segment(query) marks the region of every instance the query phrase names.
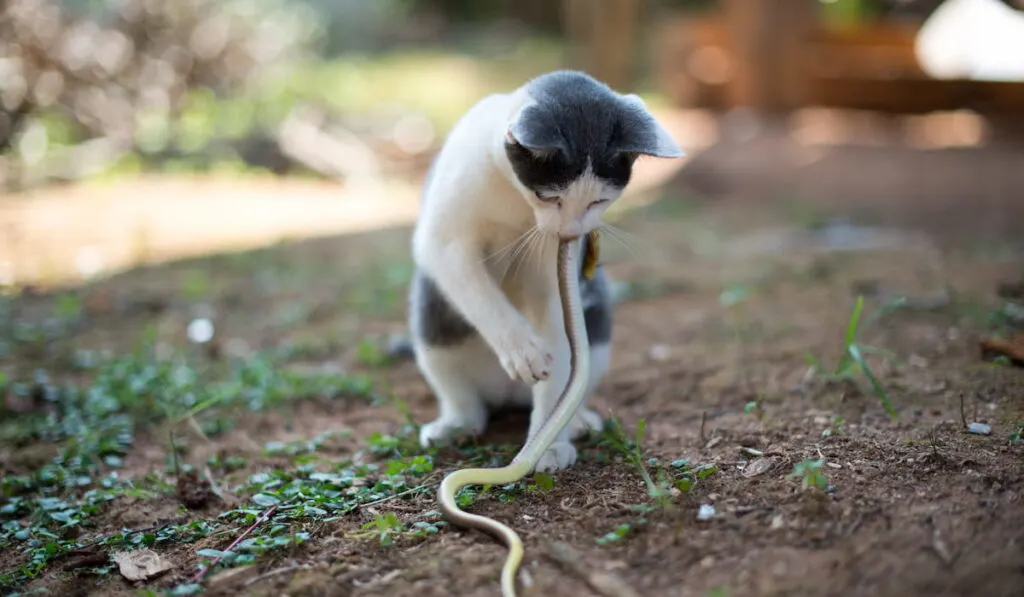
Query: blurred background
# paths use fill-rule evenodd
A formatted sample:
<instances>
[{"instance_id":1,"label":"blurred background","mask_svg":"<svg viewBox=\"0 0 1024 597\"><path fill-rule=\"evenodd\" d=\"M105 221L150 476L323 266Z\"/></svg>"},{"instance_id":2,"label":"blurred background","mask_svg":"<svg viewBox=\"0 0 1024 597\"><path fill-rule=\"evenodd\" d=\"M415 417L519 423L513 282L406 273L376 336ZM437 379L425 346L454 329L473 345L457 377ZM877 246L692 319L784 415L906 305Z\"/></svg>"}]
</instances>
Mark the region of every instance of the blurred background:
<instances>
[{"instance_id":1,"label":"blurred background","mask_svg":"<svg viewBox=\"0 0 1024 597\"><path fill-rule=\"evenodd\" d=\"M7 0L0 3L0 589L59 595L194 594L442 596L491 594L504 549L473 534L440 533L434 486L453 467L497 465L521 446L527 417L461 449L420 449L416 427L435 418L436 400L410 358L405 336L406 291L413 269L409 244L423 176L454 122L479 99L557 68L581 68L623 91L637 92L688 154L680 160L640 159L625 196L609 209L602 251L617 302L611 368L589 404L624 423L580 444L581 461L544 490L525 482L461 495L507 520L522 521L531 554L538 536L565 538L590 567L650 595L1020 595L1024 420L1024 0ZM537 595L586 595L583 581L539 557L530 567ZM113 567L114 552L152 548L174 571L157 577ZM656 495L680 506L676 514L653 511Z\"/></svg>"},{"instance_id":2,"label":"blurred background","mask_svg":"<svg viewBox=\"0 0 1024 597\"><path fill-rule=\"evenodd\" d=\"M0 14L0 281L7 284L82 279L131 265L218 249L264 244L283 237L325 234L412 218L418 182L454 120L486 93L512 89L531 77L559 67L582 68L621 90L640 92L690 153L684 162L644 165L635 185L640 190L666 184L677 193L722 200L747 195L857 202L850 210L881 204L896 212L924 200L930 215L969 206L972 220L1004 230L1014 222L999 204L1015 197L1024 182L1016 163L1024 95L1024 13L1016 0L617 0L613 1L313 0L9 0Z\"/></svg>"}]
</instances>

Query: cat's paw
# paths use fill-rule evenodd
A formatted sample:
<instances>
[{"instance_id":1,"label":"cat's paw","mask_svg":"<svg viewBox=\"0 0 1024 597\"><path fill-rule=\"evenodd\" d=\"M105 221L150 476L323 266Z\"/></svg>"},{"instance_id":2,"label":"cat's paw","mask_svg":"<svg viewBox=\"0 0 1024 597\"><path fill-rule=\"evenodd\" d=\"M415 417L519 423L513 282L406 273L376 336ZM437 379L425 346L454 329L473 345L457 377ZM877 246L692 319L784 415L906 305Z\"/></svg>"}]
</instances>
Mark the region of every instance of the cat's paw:
<instances>
[{"instance_id":1,"label":"cat's paw","mask_svg":"<svg viewBox=\"0 0 1024 597\"><path fill-rule=\"evenodd\" d=\"M530 329L526 328L509 334L498 343L497 350L501 365L511 379L518 379L531 386L538 382L546 379L550 376L554 361L553 354L544 341Z\"/></svg>"},{"instance_id":2,"label":"cat's paw","mask_svg":"<svg viewBox=\"0 0 1024 597\"><path fill-rule=\"evenodd\" d=\"M486 417L467 418L463 419L439 418L422 426L420 430L419 439L421 447L425 449L432 445L436 446L456 443L462 439L479 435L483 432L486 424Z\"/></svg>"},{"instance_id":3,"label":"cat's paw","mask_svg":"<svg viewBox=\"0 0 1024 597\"><path fill-rule=\"evenodd\" d=\"M568 442L559 442L555 441L542 455L535 466L535 471L551 473L568 468L576 462L577 458L577 452L574 446Z\"/></svg>"},{"instance_id":4,"label":"cat's paw","mask_svg":"<svg viewBox=\"0 0 1024 597\"><path fill-rule=\"evenodd\" d=\"M586 408L580 408L569 424L570 436L574 440L579 439L591 432L602 430L604 423L603 419L596 411Z\"/></svg>"}]
</instances>

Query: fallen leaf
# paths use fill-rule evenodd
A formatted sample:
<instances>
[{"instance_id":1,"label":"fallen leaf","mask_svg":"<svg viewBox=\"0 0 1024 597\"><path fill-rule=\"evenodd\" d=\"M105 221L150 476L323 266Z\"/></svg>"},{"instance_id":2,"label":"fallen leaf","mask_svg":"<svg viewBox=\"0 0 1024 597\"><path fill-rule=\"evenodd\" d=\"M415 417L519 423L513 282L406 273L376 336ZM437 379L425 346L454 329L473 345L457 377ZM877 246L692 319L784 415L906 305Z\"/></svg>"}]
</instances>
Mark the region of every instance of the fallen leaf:
<instances>
[{"instance_id":1,"label":"fallen leaf","mask_svg":"<svg viewBox=\"0 0 1024 597\"><path fill-rule=\"evenodd\" d=\"M144 581L160 575L172 569L174 565L152 550L123 551L114 555L114 560L118 565L120 573L127 579L131 581Z\"/></svg>"},{"instance_id":2,"label":"fallen leaf","mask_svg":"<svg viewBox=\"0 0 1024 597\"><path fill-rule=\"evenodd\" d=\"M1007 340L1003 340L998 338L987 338L981 341L982 357L990 360L993 356L1001 356L1009 358L1013 363L1019 366L1024 366L1024 333L1020 333Z\"/></svg>"},{"instance_id":3,"label":"fallen leaf","mask_svg":"<svg viewBox=\"0 0 1024 597\"><path fill-rule=\"evenodd\" d=\"M773 463L772 458L760 458L753 461L744 468L742 473L744 477L751 478L765 473L772 467Z\"/></svg>"}]
</instances>

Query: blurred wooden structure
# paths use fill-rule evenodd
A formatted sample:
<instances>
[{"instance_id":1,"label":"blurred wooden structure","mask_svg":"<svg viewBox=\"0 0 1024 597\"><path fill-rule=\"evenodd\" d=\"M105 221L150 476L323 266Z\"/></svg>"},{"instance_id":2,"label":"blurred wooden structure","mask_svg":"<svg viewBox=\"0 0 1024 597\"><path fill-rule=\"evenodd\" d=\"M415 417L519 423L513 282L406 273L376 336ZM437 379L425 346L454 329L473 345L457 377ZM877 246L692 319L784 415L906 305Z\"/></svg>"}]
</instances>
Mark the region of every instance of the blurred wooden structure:
<instances>
[{"instance_id":1,"label":"blurred wooden structure","mask_svg":"<svg viewBox=\"0 0 1024 597\"><path fill-rule=\"evenodd\" d=\"M563 20L569 44L569 62L573 67L587 72L616 89L627 90L632 82L632 69L638 33L641 10L644 4L644 0L562 0Z\"/></svg>"},{"instance_id":2,"label":"blurred wooden structure","mask_svg":"<svg viewBox=\"0 0 1024 597\"><path fill-rule=\"evenodd\" d=\"M678 105L719 109L747 106L761 113L784 113L806 106L858 109L897 114L915 114L968 108L986 115L1016 119L1024 114L1024 83L933 79L921 70L913 50L918 26L880 21L842 28L819 19L817 0L719 0L719 9L699 15L667 15L654 23L654 74L660 88Z\"/></svg>"}]
</instances>

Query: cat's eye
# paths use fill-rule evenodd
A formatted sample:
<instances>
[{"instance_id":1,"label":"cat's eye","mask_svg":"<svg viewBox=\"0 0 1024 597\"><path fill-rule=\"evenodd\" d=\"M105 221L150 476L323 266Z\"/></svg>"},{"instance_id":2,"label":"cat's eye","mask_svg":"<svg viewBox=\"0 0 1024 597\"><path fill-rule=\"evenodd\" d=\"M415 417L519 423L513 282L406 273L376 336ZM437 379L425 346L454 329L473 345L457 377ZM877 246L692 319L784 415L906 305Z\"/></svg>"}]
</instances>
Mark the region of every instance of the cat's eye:
<instances>
[{"instance_id":1,"label":"cat's eye","mask_svg":"<svg viewBox=\"0 0 1024 597\"><path fill-rule=\"evenodd\" d=\"M555 204L561 201L561 196L547 196L536 194L539 200L544 203L551 204Z\"/></svg>"},{"instance_id":2,"label":"cat's eye","mask_svg":"<svg viewBox=\"0 0 1024 597\"><path fill-rule=\"evenodd\" d=\"M588 205L588 209L601 205L608 203L610 201L607 199L600 199L592 202Z\"/></svg>"}]
</instances>

